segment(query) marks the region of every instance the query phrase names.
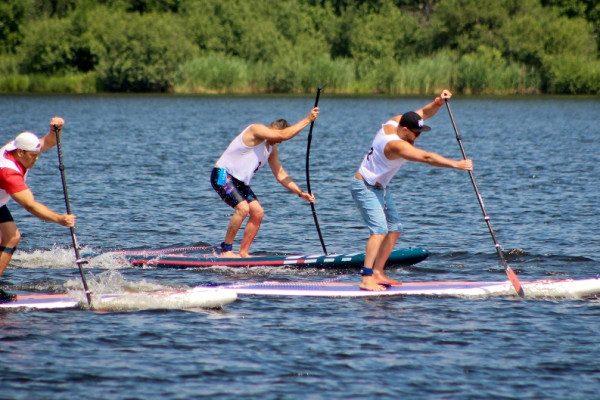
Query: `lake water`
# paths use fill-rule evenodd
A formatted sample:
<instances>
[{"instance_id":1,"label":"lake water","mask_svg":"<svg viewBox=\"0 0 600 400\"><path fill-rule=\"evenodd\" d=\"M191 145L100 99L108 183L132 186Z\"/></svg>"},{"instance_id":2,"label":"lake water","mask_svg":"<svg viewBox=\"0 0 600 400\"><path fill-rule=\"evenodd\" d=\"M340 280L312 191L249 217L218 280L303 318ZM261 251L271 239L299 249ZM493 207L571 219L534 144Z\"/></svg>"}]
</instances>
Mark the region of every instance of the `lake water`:
<instances>
[{"instance_id":1,"label":"lake water","mask_svg":"<svg viewBox=\"0 0 600 400\"><path fill-rule=\"evenodd\" d=\"M360 399L599 399L600 377L600 303L596 300L553 300L413 298L369 299L271 298L242 298L218 311L158 311L103 313L75 310L0 313L0 399L215 399ZM293 123L304 117L315 102L309 97L34 96L0 96L3 144L25 129L44 134L53 115L66 118L62 146L72 210L77 216L77 238L86 251L187 246L199 243L217 245L222 241L231 210L220 201L208 183L212 166L231 139L250 123L286 118ZM590 278L600 272L599 178L600 174L600 98L454 98L451 107L468 156L474 160L477 183L497 237L509 263L522 280L555 277ZM404 234L396 247L421 246L432 252L427 260L411 267L390 269L390 275L403 280L501 280L506 279L467 173L408 162L391 183L403 222ZM325 90L320 99L321 114L314 126L310 165L311 187L317 197L316 210L328 252L362 252L368 235L349 194L350 179L381 123L392 115L421 107L432 98L331 98ZM80 286L68 229L38 220L11 201L10 208L24 237L0 284L5 290L62 291ZM132 268L109 258L88 265L88 281L106 288L168 288L251 280L359 280L358 271L332 271L265 268L252 269L166 270ZM285 190L265 167L253 180L253 186L267 213L251 252L314 253L322 251L309 205ZM27 180L37 199L57 211L64 212L64 201L55 148L42 155ZM447 111L443 109L427 123L433 130L420 136L416 146L456 159L461 156ZM280 157L287 172L304 188L307 129L296 138L280 145Z\"/></svg>"}]
</instances>

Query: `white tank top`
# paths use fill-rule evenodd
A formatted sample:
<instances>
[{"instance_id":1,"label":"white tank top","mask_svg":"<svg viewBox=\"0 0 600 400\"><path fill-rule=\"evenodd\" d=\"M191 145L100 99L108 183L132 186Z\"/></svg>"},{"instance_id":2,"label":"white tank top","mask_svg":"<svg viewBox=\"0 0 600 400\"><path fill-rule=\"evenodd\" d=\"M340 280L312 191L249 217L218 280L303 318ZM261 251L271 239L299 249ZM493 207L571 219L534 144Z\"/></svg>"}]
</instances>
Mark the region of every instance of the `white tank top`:
<instances>
[{"instance_id":1,"label":"white tank top","mask_svg":"<svg viewBox=\"0 0 600 400\"><path fill-rule=\"evenodd\" d=\"M6 146L0 148L0 168L9 168L19 172L21 171L14 161L10 160L5 157L7 152L6 151ZM6 205L11 198L11 196L4 190L0 189L0 207ZM24 180L27 178L27 170L24 175Z\"/></svg>"},{"instance_id":2,"label":"white tank top","mask_svg":"<svg viewBox=\"0 0 600 400\"><path fill-rule=\"evenodd\" d=\"M368 184L373 185L378 183L385 189L395 174L407 160L402 158L391 160L386 157L384 153L385 146L389 143L396 140L403 140L394 134L385 134L384 130L384 126L389 125L397 127L398 123L392 120L385 122L375 136L369 152L363 159L358 171Z\"/></svg>"},{"instance_id":3,"label":"white tank top","mask_svg":"<svg viewBox=\"0 0 600 400\"><path fill-rule=\"evenodd\" d=\"M251 147L244 144L242 139L244 134L251 126L248 126L233 140L215 164L216 167L224 169L232 176L248 185L249 185L252 178L259 169L266 164L273 148L272 146L267 147L267 141L265 140L257 146Z\"/></svg>"}]
</instances>

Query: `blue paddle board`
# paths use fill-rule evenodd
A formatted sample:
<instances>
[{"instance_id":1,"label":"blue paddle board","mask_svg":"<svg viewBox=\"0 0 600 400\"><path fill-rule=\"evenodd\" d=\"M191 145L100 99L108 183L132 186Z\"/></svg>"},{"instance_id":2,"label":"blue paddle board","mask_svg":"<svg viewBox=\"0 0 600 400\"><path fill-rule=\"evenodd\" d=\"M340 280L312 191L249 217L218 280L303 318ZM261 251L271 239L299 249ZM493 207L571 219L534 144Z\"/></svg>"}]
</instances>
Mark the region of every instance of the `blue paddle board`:
<instances>
[{"instance_id":1,"label":"blue paddle board","mask_svg":"<svg viewBox=\"0 0 600 400\"><path fill-rule=\"evenodd\" d=\"M119 251L108 253L124 258L130 263L135 266L163 268L201 268L221 266L232 267L253 267L266 266L325 268L334 269L359 268L363 266L365 254L361 252L344 254L282 255L255 256L244 258L222 258L212 253L208 254L191 254L185 251L179 252L175 249L168 249L168 253L163 250L131 251ZM416 248L405 248L393 250L386 265L403 266L413 265L428 258L429 252L426 248L414 247Z\"/></svg>"}]
</instances>

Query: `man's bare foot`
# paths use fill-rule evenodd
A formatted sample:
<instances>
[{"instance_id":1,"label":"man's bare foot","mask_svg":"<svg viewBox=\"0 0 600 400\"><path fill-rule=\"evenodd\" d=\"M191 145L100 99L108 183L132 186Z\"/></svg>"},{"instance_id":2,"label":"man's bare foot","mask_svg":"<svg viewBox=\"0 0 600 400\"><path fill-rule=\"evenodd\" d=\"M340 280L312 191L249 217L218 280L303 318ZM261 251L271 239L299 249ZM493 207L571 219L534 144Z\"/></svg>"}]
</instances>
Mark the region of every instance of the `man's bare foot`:
<instances>
[{"instance_id":1,"label":"man's bare foot","mask_svg":"<svg viewBox=\"0 0 600 400\"><path fill-rule=\"evenodd\" d=\"M362 279L361 283L359 284L359 288L363 290L376 291L381 291L386 290L386 287L384 286L379 285L373 276L363 276Z\"/></svg>"},{"instance_id":2,"label":"man's bare foot","mask_svg":"<svg viewBox=\"0 0 600 400\"><path fill-rule=\"evenodd\" d=\"M226 251L221 253L221 258L240 258L240 255L237 254L232 251Z\"/></svg>"},{"instance_id":3,"label":"man's bare foot","mask_svg":"<svg viewBox=\"0 0 600 400\"><path fill-rule=\"evenodd\" d=\"M239 255L239 257L243 258L247 258L251 256L246 252L241 252L240 250Z\"/></svg>"},{"instance_id":4,"label":"man's bare foot","mask_svg":"<svg viewBox=\"0 0 600 400\"><path fill-rule=\"evenodd\" d=\"M373 276L374 280L380 284L393 285L402 285L402 281L394 279L385 275L386 274L376 271L374 271Z\"/></svg>"}]
</instances>

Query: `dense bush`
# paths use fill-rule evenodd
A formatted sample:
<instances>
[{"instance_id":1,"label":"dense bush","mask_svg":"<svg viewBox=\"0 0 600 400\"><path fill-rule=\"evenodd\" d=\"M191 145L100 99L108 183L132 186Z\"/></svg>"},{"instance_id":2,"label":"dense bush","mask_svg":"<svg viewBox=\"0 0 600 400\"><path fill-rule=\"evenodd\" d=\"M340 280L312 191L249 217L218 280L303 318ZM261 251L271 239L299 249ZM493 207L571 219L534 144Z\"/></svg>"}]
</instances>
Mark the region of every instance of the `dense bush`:
<instances>
[{"instance_id":1,"label":"dense bush","mask_svg":"<svg viewBox=\"0 0 600 400\"><path fill-rule=\"evenodd\" d=\"M21 0L0 3L0 92L146 92L231 93L254 92L297 93L313 91L316 85L337 93L429 94L449 86L456 92L480 94L547 93L600 94L600 63L598 50L600 6L590 0L281 0L276 2L264 0Z\"/></svg>"},{"instance_id":2,"label":"dense bush","mask_svg":"<svg viewBox=\"0 0 600 400\"><path fill-rule=\"evenodd\" d=\"M340 58L334 60L327 54L322 54L312 58L309 62L304 65L301 71L300 83L302 92L310 92L319 86L325 86L330 93L345 93L352 92L355 81L355 71L354 64L349 60Z\"/></svg>"},{"instance_id":3,"label":"dense bush","mask_svg":"<svg viewBox=\"0 0 600 400\"><path fill-rule=\"evenodd\" d=\"M557 55L546 57L544 61L544 81L548 88L547 92L556 93L585 94L591 94L600 95L600 61L596 60L583 60L574 58L570 55Z\"/></svg>"},{"instance_id":4,"label":"dense bush","mask_svg":"<svg viewBox=\"0 0 600 400\"><path fill-rule=\"evenodd\" d=\"M177 15L149 13L141 15L131 14L112 14L98 8L89 24L91 32L99 43L100 60L95 70L103 90L123 92L167 92L175 85L174 78L180 65L193 58L197 52L191 41L188 39Z\"/></svg>"},{"instance_id":5,"label":"dense bush","mask_svg":"<svg viewBox=\"0 0 600 400\"><path fill-rule=\"evenodd\" d=\"M176 83L176 91L184 91L193 93L220 92L243 92L248 84L248 66L246 62L238 57L226 56L220 53L215 53L195 58L181 65L175 79Z\"/></svg>"}]
</instances>

